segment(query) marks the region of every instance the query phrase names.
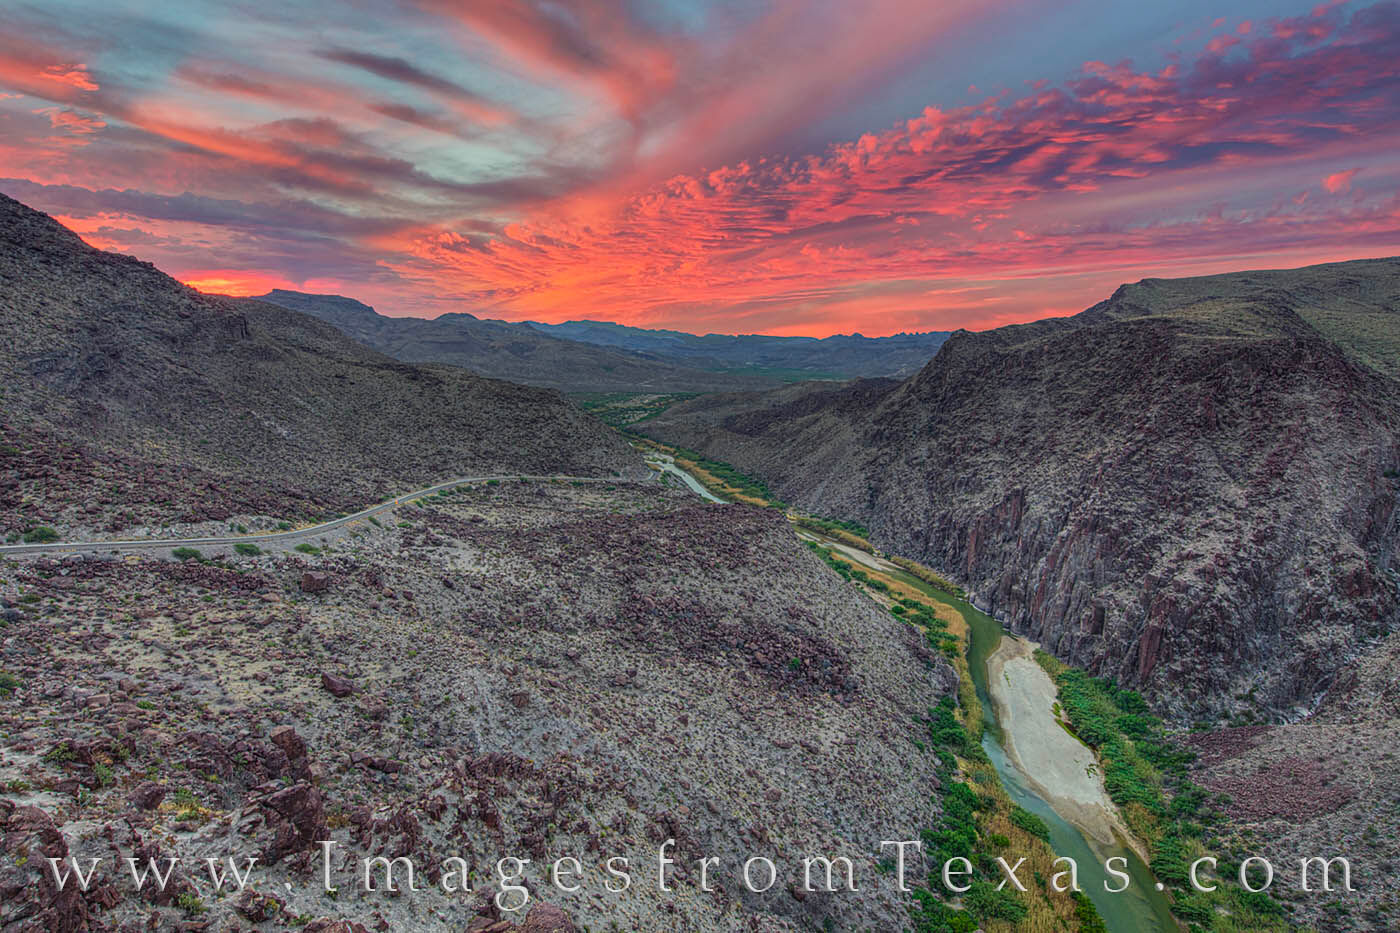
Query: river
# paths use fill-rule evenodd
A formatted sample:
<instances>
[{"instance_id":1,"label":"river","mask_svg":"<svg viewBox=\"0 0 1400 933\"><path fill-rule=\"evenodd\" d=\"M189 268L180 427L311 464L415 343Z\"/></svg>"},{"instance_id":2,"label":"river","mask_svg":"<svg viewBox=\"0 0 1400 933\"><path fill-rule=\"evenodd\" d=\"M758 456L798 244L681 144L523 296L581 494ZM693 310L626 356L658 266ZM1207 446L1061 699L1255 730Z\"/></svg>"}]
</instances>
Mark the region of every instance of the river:
<instances>
[{"instance_id":1,"label":"river","mask_svg":"<svg viewBox=\"0 0 1400 933\"><path fill-rule=\"evenodd\" d=\"M649 452L645 458L646 462L654 466L664 474L669 474L678 477L689 489L708 501L715 503L723 503L727 501L714 494L687 471L679 467L671 456L660 452Z\"/></svg>"},{"instance_id":2,"label":"river","mask_svg":"<svg viewBox=\"0 0 1400 933\"><path fill-rule=\"evenodd\" d=\"M1033 787L1034 782L1017 767L1002 745L1004 733L988 688L988 659L995 653L1004 634L999 623L971 605L934 590L929 595L956 608L969 624L968 664L983 711L984 725L983 745L1013 801L1045 820L1050 829L1050 844L1055 854L1076 860L1080 885L1095 905L1110 933L1142 933L1155 930L1176 933L1180 928L1171 913L1166 898L1155 889L1156 880L1136 852L1119 842L1106 844L1093 839L1054 809ZM1104 867L1107 858L1124 857L1131 880L1128 890L1116 894L1105 892L1105 881L1120 887L1121 880L1110 878Z\"/></svg>"},{"instance_id":3,"label":"river","mask_svg":"<svg viewBox=\"0 0 1400 933\"><path fill-rule=\"evenodd\" d=\"M1076 860L1079 885L1094 904L1110 933L1179 933L1181 928L1172 915L1166 898L1156 887L1156 879L1136 852L1120 840L1102 841L1087 833L1051 805L1036 788L1037 781L1018 767L1004 747L1004 725L997 716L1015 714L1016 704L1004 704L1000 714L988 688L988 662L1004 638L1001 624L964 600L953 598L882 558L807 529L799 529L799 537L825 545L857 563L893 576L957 610L967 622L969 631L967 661L983 712L984 726L982 744L1013 801L1043 819L1050 829L1050 845L1055 854ZM659 468L680 477L688 487L711 501L721 501L669 457L651 457ZM1121 894L1106 891L1105 882L1120 888L1122 879L1109 877L1104 863L1115 857L1124 859L1131 884Z\"/></svg>"}]
</instances>

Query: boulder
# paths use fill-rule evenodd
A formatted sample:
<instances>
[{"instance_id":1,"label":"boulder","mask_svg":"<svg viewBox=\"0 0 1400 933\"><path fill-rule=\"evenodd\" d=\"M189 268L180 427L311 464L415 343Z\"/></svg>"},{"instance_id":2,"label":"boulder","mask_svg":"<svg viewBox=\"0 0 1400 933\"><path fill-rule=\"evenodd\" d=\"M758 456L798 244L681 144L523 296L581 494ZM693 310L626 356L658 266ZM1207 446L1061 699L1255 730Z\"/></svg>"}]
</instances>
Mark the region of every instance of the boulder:
<instances>
[{"instance_id":1,"label":"boulder","mask_svg":"<svg viewBox=\"0 0 1400 933\"><path fill-rule=\"evenodd\" d=\"M129 802L139 810L152 810L159 806L167 794L168 790L165 786L151 781L147 781L140 784L128 797Z\"/></svg>"},{"instance_id":2,"label":"boulder","mask_svg":"<svg viewBox=\"0 0 1400 933\"><path fill-rule=\"evenodd\" d=\"M519 933L578 933L578 929L566 912L555 905L540 903L530 909Z\"/></svg>"},{"instance_id":3,"label":"boulder","mask_svg":"<svg viewBox=\"0 0 1400 933\"><path fill-rule=\"evenodd\" d=\"M354 683L347 678L340 677L326 672L322 672L321 679L323 689L338 698L349 697L355 690Z\"/></svg>"}]
</instances>

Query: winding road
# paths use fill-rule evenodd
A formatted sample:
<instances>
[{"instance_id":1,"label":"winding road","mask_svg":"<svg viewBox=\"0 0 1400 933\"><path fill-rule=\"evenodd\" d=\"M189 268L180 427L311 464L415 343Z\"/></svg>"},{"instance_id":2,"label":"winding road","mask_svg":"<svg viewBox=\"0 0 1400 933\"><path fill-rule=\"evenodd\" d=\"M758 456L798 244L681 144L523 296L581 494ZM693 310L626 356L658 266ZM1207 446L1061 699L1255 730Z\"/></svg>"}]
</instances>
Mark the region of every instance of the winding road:
<instances>
[{"instance_id":1,"label":"winding road","mask_svg":"<svg viewBox=\"0 0 1400 933\"><path fill-rule=\"evenodd\" d=\"M0 557L82 553L145 551L179 547L231 547L239 543L266 544L293 544L304 539L318 536L350 524L393 509L405 503L452 488L495 481L560 481L594 483L621 484L635 481L608 477L582 477L555 475L500 474L459 478L398 496L350 515L302 528L286 531L191 538L107 540L0 545Z\"/></svg>"}]
</instances>

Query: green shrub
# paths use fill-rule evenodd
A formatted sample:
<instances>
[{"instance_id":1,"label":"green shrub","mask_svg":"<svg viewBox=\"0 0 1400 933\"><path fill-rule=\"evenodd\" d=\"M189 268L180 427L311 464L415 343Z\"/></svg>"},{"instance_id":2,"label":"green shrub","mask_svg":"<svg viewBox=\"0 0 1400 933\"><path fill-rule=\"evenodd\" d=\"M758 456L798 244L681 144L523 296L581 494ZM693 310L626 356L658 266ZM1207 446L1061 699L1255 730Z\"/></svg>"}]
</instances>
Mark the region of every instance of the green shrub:
<instances>
[{"instance_id":1,"label":"green shrub","mask_svg":"<svg viewBox=\"0 0 1400 933\"><path fill-rule=\"evenodd\" d=\"M294 550L309 555L320 555L321 549L307 542L303 542L295 546Z\"/></svg>"},{"instance_id":2,"label":"green shrub","mask_svg":"<svg viewBox=\"0 0 1400 933\"><path fill-rule=\"evenodd\" d=\"M958 910L939 900L930 890L917 886L912 893L914 901L910 909L910 915L914 925L914 933L974 933L978 928L978 922L966 911Z\"/></svg>"},{"instance_id":3,"label":"green shrub","mask_svg":"<svg viewBox=\"0 0 1400 933\"><path fill-rule=\"evenodd\" d=\"M1048 825L1037 815L1017 805L1015 805L1010 815L1010 820L1012 824L1026 832L1048 842L1050 831Z\"/></svg>"},{"instance_id":4,"label":"green shrub","mask_svg":"<svg viewBox=\"0 0 1400 933\"><path fill-rule=\"evenodd\" d=\"M1154 874L1162 881L1170 885L1183 886L1189 882L1188 853L1185 841L1179 833L1172 833L1159 840L1154 849L1150 866Z\"/></svg>"},{"instance_id":5,"label":"green shrub","mask_svg":"<svg viewBox=\"0 0 1400 933\"><path fill-rule=\"evenodd\" d=\"M820 533L835 537L844 532L865 539L869 539L869 530L858 522L850 521L842 521L806 516L801 516L793 522L798 526Z\"/></svg>"},{"instance_id":6,"label":"green shrub","mask_svg":"<svg viewBox=\"0 0 1400 933\"><path fill-rule=\"evenodd\" d=\"M1084 893L1074 890L1071 894L1075 905L1074 915L1079 924L1079 933L1107 933L1107 928L1092 901Z\"/></svg>"},{"instance_id":7,"label":"green shrub","mask_svg":"<svg viewBox=\"0 0 1400 933\"><path fill-rule=\"evenodd\" d=\"M203 903L199 896L191 892L186 892L179 895L175 900L175 905L187 914L192 916L202 914L206 912L208 908Z\"/></svg>"},{"instance_id":8,"label":"green shrub","mask_svg":"<svg viewBox=\"0 0 1400 933\"><path fill-rule=\"evenodd\" d=\"M969 734L956 717L954 702L950 696L944 695L936 706L929 709L929 733L932 740L938 745L947 749L954 754L964 754L969 744Z\"/></svg>"},{"instance_id":9,"label":"green shrub","mask_svg":"<svg viewBox=\"0 0 1400 933\"><path fill-rule=\"evenodd\" d=\"M963 901L969 913L981 920L1000 920L1015 924L1025 919L1028 913L1028 909L1022 900L1009 890L999 890L991 883L980 881L972 881L971 890L964 895Z\"/></svg>"},{"instance_id":10,"label":"green shrub","mask_svg":"<svg viewBox=\"0 0 1400 933\"><path fill-rule=\"evenodd\" d=\"M7 672L0 672L0 696L7 696L22 685L22 681L16 676Z\"/></svg>"},{"instance_id":11,"label":"green shrub","mask_svg":"<svg viewBox=\"0 0 1400 933\"><path fill-rule=\"evenodd\" d=\"M1214 908L1207 898L1194 894L1189 896L1179 897L1173 902L1172 909L1173 913L1189 923L1207 925L1215 918L1216 914Z\"/></svg>"},{"instance_id":12,"label":"green shrub","mask_svg":"<svg viewBox=\"0 0 1400 933\"><path fill-rule=\"evenodd\" d=\"M59 540L59 534L54 528L47 526L38 526L26 532L23 536L23 542L32 544L49 543Z\"/></svg>"},{"instance_id":13,"label":"green shrub","mask_svg":"<svg viewBox=\"0 0 1400 933\"><path fill-rule=\"evenodd\" d=\"M261 548L257 545L250 542L239 542L234 545L235 552L241 555L248 556L259 556L262 552Z\"/></svg>"},{"instance_id":14,"label":"green shrub","mask_svg":"<svg viewBox=\"0 0 1400 933\"><path fill-rule=\"evenodd\" d=\"M1132 738L1141 738L1147 736L1160 725L1160 721L1154 717L1137 714L1123 714L1113 721L1118 730Z\"/></svg>"},{"instance_id":15,"label":"green shrub","mask_svg":"<svg viewBox=\"0 0 1400 933\"><path fill-rule=\"evenodd\" d=\"M937 899L930 890L917 886L912 893L914 901L910 909L910 916L913 921L915 933L974 933L978 928L978 922L966 911L958 910Z\"/></svg>"},{"instance_id":16,"label":"green shrub","mask_svg":"<svg viewBox=\"0 0 1400 933\"><path fill-rule=\"evenodd\" d=\"M173 557L181 561L184 561L193 559L197 560L202 559L202 553L197 549L185 546L181 546L173 549L171 553Z\"/></svg>"},{"instance_id":17,"label":"green shrub","mask_svg":"<svg viewBox=\"0 0 1400 933\"><path fill-rule=\"evenodd\" d=\"M46 762L56 764L62 764L75 760L76 754L70 742L65 740L57 744L47 751L41 758Z\"/></svg>"}]
</instances>

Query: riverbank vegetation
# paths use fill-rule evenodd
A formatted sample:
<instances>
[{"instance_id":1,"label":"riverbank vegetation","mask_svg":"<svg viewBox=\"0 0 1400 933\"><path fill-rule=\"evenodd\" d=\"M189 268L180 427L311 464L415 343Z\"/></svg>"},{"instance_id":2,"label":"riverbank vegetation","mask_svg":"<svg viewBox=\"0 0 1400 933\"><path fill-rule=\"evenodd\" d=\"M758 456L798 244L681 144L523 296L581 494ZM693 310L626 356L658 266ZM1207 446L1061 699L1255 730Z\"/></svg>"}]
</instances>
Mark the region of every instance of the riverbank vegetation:
<instances>
[{"instance_id":1,"label":"riverbank vegetation","mask_svg":"<svg viewBox=\"0 0 1400 933\"><path fill-rule=\"evenodd\" d=\"M635 434L632 426L655 417L677 403L696 397L696 393L656 393L608 392L604 393L581 393L570 396L579 407L626 434Z\"/></svg>"},{"instance_id":2,"label":"riverbank vegetation","mask_svg":"<svg viewBox=\"0 0 1400 933\"><path fill-rule=\"evenodd\" d=\"M1038 649L1036 659L1057 684L1061 722L1095 752L1101 764L1106 789L1132 832L1149 850L1152 873L1172 890L1172 911L1194 933L1268 933L1298 929L1289 920L1287 907L1263 892L1250 892L1237 883L1240 862L1250 854L1225 836L1221 806L1229 802L1190 782L1187 769L1194 755L1169 737L1160 719L1153 717L1140 694L1066 664ZM1217 869L1201 879L1218 887L1215 892L1197 892L1190 886L1189 867L1196 859L1209 855L1219 859Z\"/></svg>"},{"instance_id":3,"label":"riverbank vegetation","mask_svg":"<svg viewBox=\"0 0 1400 933\"><path fill-rule=\"evenodd\" d=\"M889 560L917 578L943 592L958 599L965 599L966 595L964 590L941 575L929 568L912 560L896 555L891 555Z\"/></svg>"},{"instance_id":4,"label":"riverbank vegetation","mask_svg":"<svg viewBox=\"0 0 1400 933\"><path fill-rule=\"evenodd\" d=\"M924 884L915 884L910 916L914 933L970 933L978 929L991 933L1047 933L1068 930L1103 933L1104 927L1091 901L1081 895L1054 892L1047 884L1056 871L1046 823L1013 802L1001 783L994 765L982 747L983 712L966 658L969 628L958 608L931 595L931 584L910 572L887 573L859 567L814 541L806 545L846 580L856 585L898 618L920 630L932 648L948 659L958 675L957 697L945 696L928 712L926 752L938 756L940 819L921 833L929 873ZM947 896L939 873L945 860L966 857L975 870L971 890L960 896ZM999 855L1013 865L1023 856L1026 861L1016 873L1029 890L996 889L1004 874L995 861Z\"/></svg>"},{"instance_id":5,"label":"riverbank vegetation","mask_svg":"<svg viewBox=\"0 0 1400 933\"><path fill-rule=\"evenodd\" d=\"M699 453L685 448L674 448L673 455L678 466L692 474L713 492L723 498L771 508L786 509L786 505L775 495L763 481L743 473L725 462L710 459Z\"/></svg>"},{"instance_id":6,"label":"riverbank vegetation","mask_svg":"<svg viewBox=\"0 0 1400 933\"><path fill-rule=\"evenodd\" d=\"M1106 928L1092 901L1082 893L1057 894L1044 884L1056 872L1044 822L1011 801L981 746L982 712L966 659L968 626L958 607L966 597L963 589L921 563L898 556L887 557L900 571L888 573L857 565L817 541L805 544L843 578L862 589L900 619L922 630L931 647L951 661L959 675L958 701L947 698L929 713L930 752L940 756L942 818L923 833L929 864L937 869L947 858L966 857L973 863L979 882L960 900L943 899L941 879L931 873L927 886L915 889L914 933L950 933L1069 930L1102 933ZM1242 845L1219 838L1222 800L1191 784L1187 776L1190 754L1170 740L1139 694L1065 665L1040 650L1035 655L1058 686L1061 723L1094 750L1103 769L1106 788L1133 834L1147 847L1153 874L1172 889L1171 910L1192 933L1269 933L1297 929L1287 918L1287 908L1267 895L1251 893L1233 881L1246 852ZM787 508L762 482L692 451L640 440L641 444L673 454L678 465L719 496L762 506ZM872 553L874 549L860 524L789 513L794 526ZM1027 892L996 891L998 853L1025 855L1035 882ZM1216 893L1194 892L1189 886L1188 865L1206 853L1219 857Z\"/></svg>"},{"instance_id":7,"label":"riverbank vegetation","mask_svg":"<svg viewBox=\"0 0 1400 933\"><path fill-rule=\"evenodd\" d=\"M875 548L868 539L869 532L864 526L852 521L842 521L798 514L791 517L792 522L795 526L827 537L866 551L874 552Z\"/></svg>"}]
</instances>

